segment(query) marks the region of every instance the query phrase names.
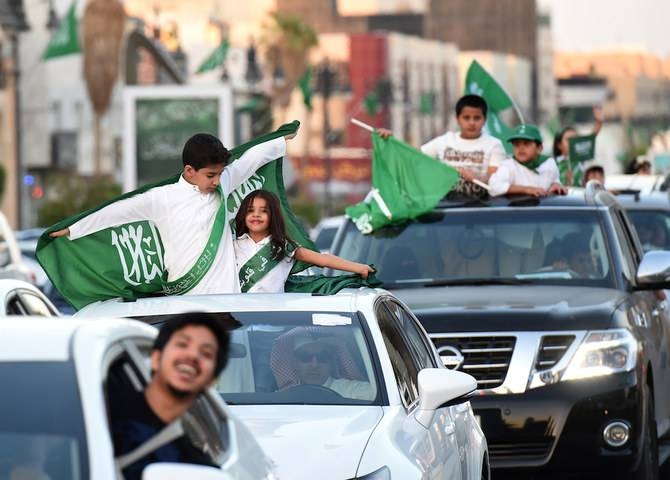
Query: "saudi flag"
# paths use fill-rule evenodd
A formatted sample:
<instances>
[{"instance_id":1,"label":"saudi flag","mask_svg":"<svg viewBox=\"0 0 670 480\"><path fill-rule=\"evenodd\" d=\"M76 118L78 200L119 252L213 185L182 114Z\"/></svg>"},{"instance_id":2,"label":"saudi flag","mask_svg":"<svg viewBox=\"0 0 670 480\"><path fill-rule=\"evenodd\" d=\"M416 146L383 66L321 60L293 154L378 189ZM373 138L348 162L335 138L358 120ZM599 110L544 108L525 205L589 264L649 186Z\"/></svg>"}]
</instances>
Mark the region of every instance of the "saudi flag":
<instances>
[{"instance_id":1,"label":"saudi flag","mask_svg":"<svg viewBox=\"0 0 670 480\"><path fill-rule=\"evenodd\" d=\"M489 73L474 59L467 71L465 82L465 93L478 95L484 98L488 106L486 129L490 135L501 140L506 151L511 154L513 151L512 145L506 141L512 130L500 119L500 113L510 108L514 108L519 118L519 123L525 123L520 113L516 107L513 101L505 91Z\"/></svg>"},{"instance_id":2,"label":"saudi flag","mask_svg":"<svg viewBox=\"0 0 670 480\"><path fill-rule=\"evenodd\" d=\"M196 74L198 74L213 70L221 66L225 62L230 45L227 37L222 40L220 44L202 63L197 70Z\"/></svg>"},{"instance_id":3,"label":"saudi flag","mask_svg":"<svg viewBox=\"0 0 670 480\"><path fill-rule=\"evenodd\" d=\"M130 299L160 294L167 278L163 263L163 248L160 233L150 221L137 222L103 230L72 241L65 237L52 238L47 234L70 226L75 222L109 204L162 185L178 182L180 173L172 177L125 194L96 208L66 219L51 227L40 237L36 251L37 258L58 291L77 309L95 301L118 297ZM294 241L304 247L318 251L289 208L282 175L282 159L280 158L261 168L241 186L229 195L226 201L227 218L234 225L234 216L243 198L250 192L259 188L269 189L279 196L288 234ZM234 159L239 158L245 151L253 146L295 132L300 124L296 121L231 150ZM297 262L291 272L297 273L308 266Z\"/></svg>"},{"instance_id":4,"label":"saudi flag","mask_svg":"<svg viewBox=\"0 0 670 480\"><path fill-rule=\"evenodd\" d=\"M596 134L589 134L591 135L576 136L569 139L569 152L568 159L558 163L565 165L564 170L569 167L572 177L572 183L568 182L569 178L566 172L561 172L561 178L565 185L570 184L573 186L582 186L585 171L584 162L591 160L595 157L595 150Z\"/></svg>"},{"instance_id":5,"label":"saudi flag","mask_svg":"<svg viewBox=\"0 0 670 480\"><path fill-rule=\"evenodd\" d=\"M312 103L312 99L313 93L311 85L313 72L311 67L307 67L301 78L299 82L299 87L303 96L303 102L306 108L311 112L313 108Z\"/></svg>"},{"instance_id":6,"label":"saudi flag","mask_svg":"<svg viewBox=\"0 0 670 480\"><path fill-rule=\"evenodd\" d=\"M387 225L404 222L431 211L437 204L457 183L459 175L455 169L392 137L383 140L377 133L373 133L372 190L364 201L345 210L346 214L363 234L367 234Z\"/></svg>"},{"instance_id":7,"label":"saudi flag","mask_svg":"<svg viewBox=\"0 0 670 480\"><path fill-rule=\"evenodd\" d=\"M82 50L79 43L78 32L78 26L76 16L76 0L70 7L65 17L57 29L52 36L42 56L42 60L46 60L72 54L81 53Z\"/></svg>"}]
</instances>

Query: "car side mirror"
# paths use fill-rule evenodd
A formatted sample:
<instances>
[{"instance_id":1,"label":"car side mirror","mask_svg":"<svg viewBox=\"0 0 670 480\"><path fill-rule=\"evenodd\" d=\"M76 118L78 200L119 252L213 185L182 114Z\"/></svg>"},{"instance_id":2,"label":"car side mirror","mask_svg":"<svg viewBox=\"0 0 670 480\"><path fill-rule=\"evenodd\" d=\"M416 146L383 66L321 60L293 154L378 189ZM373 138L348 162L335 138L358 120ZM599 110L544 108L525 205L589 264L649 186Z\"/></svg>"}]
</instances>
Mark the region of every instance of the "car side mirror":
<instances>
[{"instance_id":1,"label":"car side mirror","mask_svg":"<svg viewBox=\"0 0 670 480\"><path fill-rule=\"evenodd\" d=\"M234 480L232 476L220 469L208 466L190 464L161 462L148 465L143 471L142 480L181 480L185 479L192 480Z\"/></svg>"},{"instance_id":2,"label":"car side mirror","mask_svg":"<svg viewBox=\"0 0 670 480\"><path fill-rule=\"evenodd\" d=\"M420 371L418 375L419 404L416 413L416 420L428 429L436 409L469 401L471 395L477 388L477 383L474 377L464 372L442 368L427 368Z\"/></svg>"},{"instance_id":3,"label":"car side mirror","mask_svg":"<svg viewBox=\"0 0 670 480\"><path fill-rule=\"evenodd\" d=\"M649 251L644 256L638 267L636 277L636 282L638 287L645 290L658 289L665 289L670 288L670 251Z\"/></svg>"}]
</instances>

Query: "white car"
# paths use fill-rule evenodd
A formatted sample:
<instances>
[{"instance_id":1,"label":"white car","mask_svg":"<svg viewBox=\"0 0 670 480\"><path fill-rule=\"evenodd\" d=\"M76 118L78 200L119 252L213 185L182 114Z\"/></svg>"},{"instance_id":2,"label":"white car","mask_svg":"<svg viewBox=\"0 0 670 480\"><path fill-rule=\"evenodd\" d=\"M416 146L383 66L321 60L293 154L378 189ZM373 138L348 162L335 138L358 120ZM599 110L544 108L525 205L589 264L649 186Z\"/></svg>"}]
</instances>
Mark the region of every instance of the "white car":
<instances>
[{"instance_id":1,"label":"white car","mask_svg":"<svg viewBox=\"0 0 670 480\"><path fill-rule=\"evenodd\" d=\"M19 322L0 317L0 376L5 394L0 397L0 478L14 479L85 480L123 480L116 470L106 408L106 389L115 382L129 382L140 387L149 377L149 352L158 330L143 323L125 319L53 319L26 317ZM191 416L185 430L196 437L194 441L207 442L222 469L193 465L157 464L144 470L143 479L167 480L171 478L269 480L274 478L268 459L243 425L233 417L217 393L212 389L204 394L190 410Z\"/></svg>"},{"instance_id":2,"label":"white car","mask_svg":"<svg viewBox=\"0 0 670 480\"><path fill-rule=\"evenodd\" d=\"M158 326L169 314L192 311L230 312L239 324L233 331L229 363L218 382L218 389L236 415L241 418L277 465L278 477L292 480L323 479L344 480L421 479L480 480L489 478L487 443L467 399L475 392L476 382L471 375L445 368L422 327L406 306L384 289L341 290L337 295L283 294L192 295L148 298L130 302L112 300L92 304L80 310L79 315L133 317Z\"/></svg>"},{"instance_id":3,"label":"white car","mask_svg":"<svg viewBox=\"0 0 670 480\"><path fill-rule=\"evenodd\" d=\"M323 253L327 253L330 249L338 229L345 220L345 216L341 216L327 217L320 220L314 228L310 232L310 236L319 250Z\"/></svg>"},{"instance_id":4,"label":"white car","mask_svg":"<svg viewBox=\"0 0 670 480\"><path fill-rule=\"evenodd\" d=\"M32 284L21 280L7 279L0 279L0 301L2 301L0 308L0 317L20 315L24 316L28 315L48 317L56 316L60 315L58 310L42 291Z\"/></svg>"}]
</instances>

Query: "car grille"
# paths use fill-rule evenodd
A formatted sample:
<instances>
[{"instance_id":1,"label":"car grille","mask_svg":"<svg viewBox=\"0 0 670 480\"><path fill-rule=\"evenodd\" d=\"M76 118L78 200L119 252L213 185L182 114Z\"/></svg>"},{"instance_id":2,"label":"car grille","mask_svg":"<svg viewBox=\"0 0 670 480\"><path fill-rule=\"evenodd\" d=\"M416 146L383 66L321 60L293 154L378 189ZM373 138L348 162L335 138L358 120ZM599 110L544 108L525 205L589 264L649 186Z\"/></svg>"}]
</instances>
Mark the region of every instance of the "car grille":
<instances>
[{"instance_id":1,"label":"car grille","mask_svg":"<svg viewBox=\"0 0 670 480\"><path fill-rule=\"evenodd\" d=\"M473 376L477 381L479 389L490 389L495 388L503 384L509 367L516 340L515 337L481 336L474 336L470 337L432 338L439 353L441 347L452 347L447 352L452 353L452 349L456 349L463 357L463 362L456 368ZM452 369L454 365L447 365Z\"/></svg>"},{"instance_id":2,"label":"car grille","mask_svg":"<svg viewBox=\"0 0 670 480\"><path fill-rule=\"evenodd\" d=\"M543 336L538 354L535 369L539 371L550 369L557 364L575 339L575 335L551 335L549 336Z\"/></svg>"},{"instance_id":3,"label":"car grille","mask_svg":"<svg viewBox=\"0 0 670 480\"><path fill-rule=\"evenodd\" d=\"M554 439L545 439L547 440L524 443L489 443L488 447L491 462L524 458L542 458L547 456L552 445Z\"/></svg>"}]
</instances>

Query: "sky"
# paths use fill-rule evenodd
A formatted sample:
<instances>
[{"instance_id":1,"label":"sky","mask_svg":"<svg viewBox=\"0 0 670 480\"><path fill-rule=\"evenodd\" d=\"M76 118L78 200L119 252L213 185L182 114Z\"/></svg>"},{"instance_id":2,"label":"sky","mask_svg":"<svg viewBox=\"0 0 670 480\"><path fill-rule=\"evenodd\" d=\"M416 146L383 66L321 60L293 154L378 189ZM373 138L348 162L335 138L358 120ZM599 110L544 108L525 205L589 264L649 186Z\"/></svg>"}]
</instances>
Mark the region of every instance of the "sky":
<instances>
[{"instance_id":1,"label":"sky","mask_svg":"<svg viewBox=\"0 0 670 480\"><path fill-rule=\"evenodd\" d=\"M670 56L670 35L668 35L668 24L670 17L670 0L537 0L540 10L551 13L554 48L559 51L587 51L597 49L621 48L644 49L661 56Z\"/></svg>"}]
</instances>

